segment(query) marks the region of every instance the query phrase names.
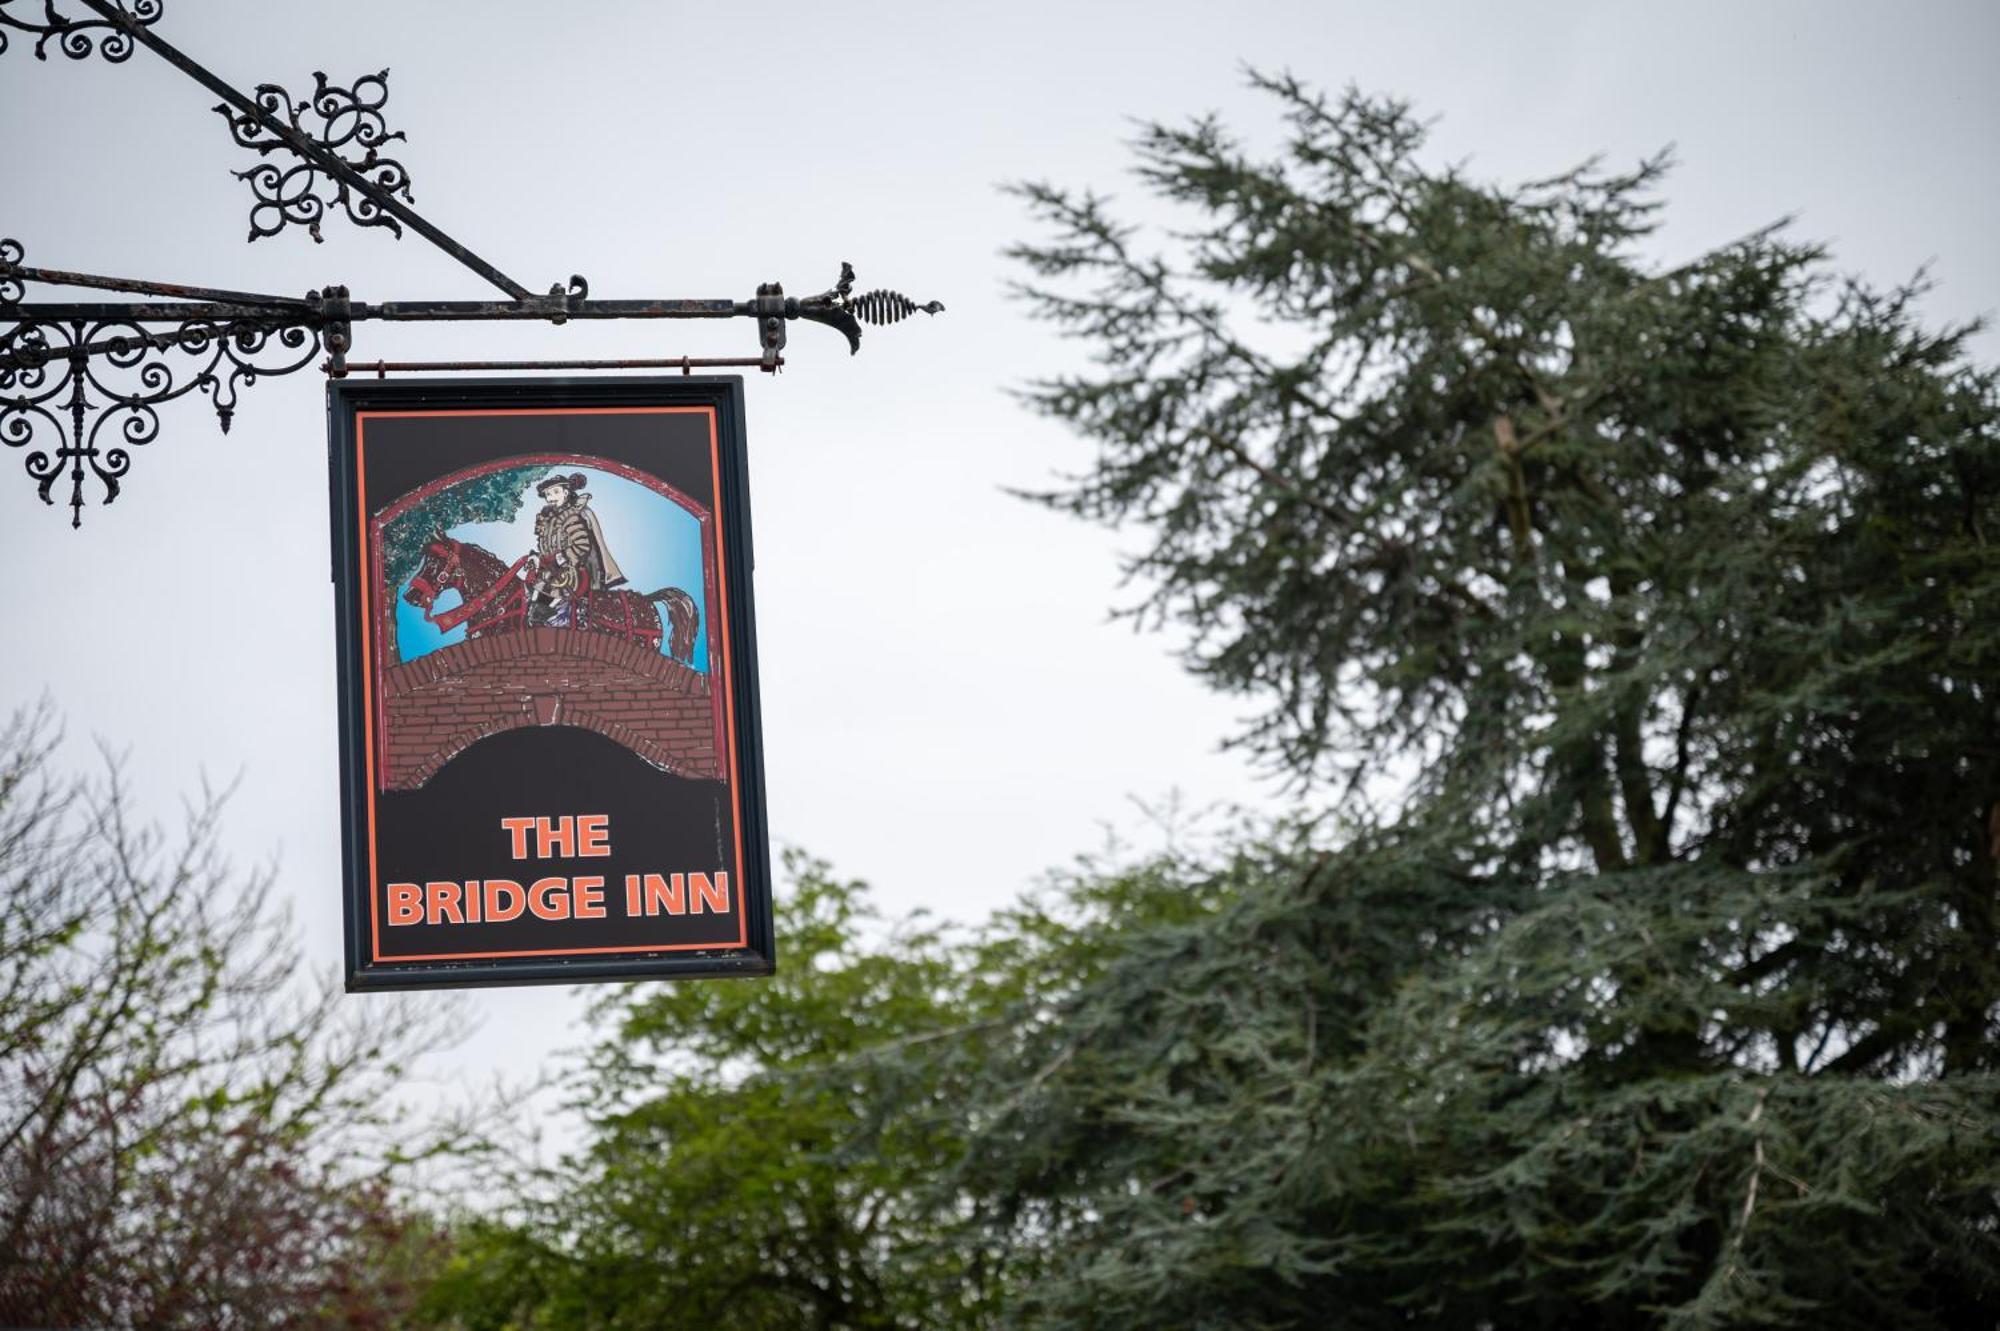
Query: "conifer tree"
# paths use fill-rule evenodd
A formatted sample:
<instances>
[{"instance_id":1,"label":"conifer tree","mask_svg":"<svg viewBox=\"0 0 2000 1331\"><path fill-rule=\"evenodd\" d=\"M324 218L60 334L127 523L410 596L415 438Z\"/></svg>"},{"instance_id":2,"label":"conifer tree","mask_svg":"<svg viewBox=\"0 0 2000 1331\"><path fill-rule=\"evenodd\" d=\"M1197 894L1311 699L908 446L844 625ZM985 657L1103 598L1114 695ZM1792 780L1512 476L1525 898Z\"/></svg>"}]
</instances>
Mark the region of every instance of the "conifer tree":
<instances>
[{"instance_id":1,"label":"conifer tree","mask_svg":"<svg viewBox=\"0 0 2000 1331\"><path fill-rule=\"evenodd\" d=\"M1343 833L1275 843L1216 919L1138 932L1097 979L1018 1025L956 1184L983 1197L1037 1270L1010 1310L1024 1324L1062 1326L1991 1326L2000 1302L2000 570L2000 394L1966 351L1973 327L1926 327L1919 282L1886 292L1835 274L1825 251L1778 225L1671 267L1644 259L1667 162L1498 187L1427 159L1423 124L1404 104L1259 77L1290 125L1276 158L1253 157L1213 118L1141 133L1138 178L1183 221L1161 254L1100 197L1037 184L1020 190L1053 235L1019 248L1030 307L1095 353L1094 369L1029 386L1024 400L1095 444L1094 464L1045 503L1140 534L1138 614L1186 628L1190 668L1258 710L1238 741L1290 777L1306 808L1338 810Z\"/></svg>"}]
</instances>

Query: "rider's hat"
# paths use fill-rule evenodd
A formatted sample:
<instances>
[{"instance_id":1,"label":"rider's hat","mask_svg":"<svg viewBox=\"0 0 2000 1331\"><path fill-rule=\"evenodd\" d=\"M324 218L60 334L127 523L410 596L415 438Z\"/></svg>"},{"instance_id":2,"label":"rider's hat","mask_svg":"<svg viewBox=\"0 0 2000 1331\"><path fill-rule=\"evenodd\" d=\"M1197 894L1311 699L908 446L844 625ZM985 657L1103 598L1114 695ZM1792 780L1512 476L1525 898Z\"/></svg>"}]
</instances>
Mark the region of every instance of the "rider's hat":
<instances>
[{"instance_id":1,"label":"rider's hat","mask_svg":"<svg viewBox=\"0 0 2000 1331\"><path fill-rule=\"evenodd\" d=\"M573 496L583 490L587 483L587 479L582 473L563 473L558 472L550 474L537 483L535 488L538 495L545 495L552 486L561 485L567 487Z\"/></svg>"}]
</instances>

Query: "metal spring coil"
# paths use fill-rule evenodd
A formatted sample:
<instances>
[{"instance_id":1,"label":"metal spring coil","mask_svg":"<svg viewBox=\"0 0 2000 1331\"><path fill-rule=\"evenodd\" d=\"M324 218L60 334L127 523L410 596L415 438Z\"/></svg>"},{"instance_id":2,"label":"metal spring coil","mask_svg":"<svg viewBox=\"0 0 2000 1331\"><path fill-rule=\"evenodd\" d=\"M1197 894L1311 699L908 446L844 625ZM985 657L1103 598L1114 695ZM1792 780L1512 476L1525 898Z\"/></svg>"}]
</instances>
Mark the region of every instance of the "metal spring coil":
<instances>
[{"instance_id":1,"label":"metal spring coil","mask_svg":"<svg viewBox=\"0 0 2000 1331\"><path fill-rule=\"evenodd\" d=\"M920 311L933 315L943 310L943 305L936 301L920 305L900 292L878 288L853 298L849 308L858 319L869 324L881 326L898 322Z\"/></svg>"}]
</instances>

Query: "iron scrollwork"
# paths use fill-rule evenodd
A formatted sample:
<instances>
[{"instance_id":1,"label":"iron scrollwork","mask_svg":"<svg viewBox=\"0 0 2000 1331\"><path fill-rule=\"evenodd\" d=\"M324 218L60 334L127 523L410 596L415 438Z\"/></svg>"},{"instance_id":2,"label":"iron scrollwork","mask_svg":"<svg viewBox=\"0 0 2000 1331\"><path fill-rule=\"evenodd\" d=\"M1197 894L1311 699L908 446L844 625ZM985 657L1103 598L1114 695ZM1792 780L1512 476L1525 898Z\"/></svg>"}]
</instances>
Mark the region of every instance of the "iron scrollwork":
<instances>
[{"instance_id":1,"label":"iron scrollwork","mask_svg":"<svg viewBox=\"0 0 2000 1331\"><path fill-rule=\"evenodd\" d=\"M38 59L47 60L47 47L53 40L62 54L73 60L83 60L97 52L109 63L122 63L132 55L136 45L129 33L107 19L69 19L58 13L55 0L0 0L0 54L9 47L9 30L35 35L33 50ZM132 0L120 10L136 25L151 27L163 13L163 0ZM26 15L38 6L42 11L40 22Z\"/></svg>"},{"instance_id":2,"label":"iron scrollwork","mask_svg":"<svg viewBox=\"0 0 2000 1331\"><path fill-rule=\"evenodd\" d=\"M224 103L214 108L228 123L235 142L267 159L234 175L250 183L255 200L250 215L250 240L277 234L290 224L304 225L315 242L323 240L320 224L328 209L338 206L356 225L384 227L400 238L401 224L373 200L300 153L290 137L272 131L263 119ZM294 136L334 156L384 192L412 202L408 172L399 161L381 154L383 145L406 138L402 131L389 132L381 111L387 100L387 70L356 79L351 87L331 84L323 72L316 72L312 96L295 102L281 84L261 84L255 88L254 103L269 117L283 119ZM267 160L271 153L291 153L296 159L287 166Z\"/></svg>"},{"instance_id":3,"label":"iron scrollwork","mask_svg":"<svg viewBox=\"0 0 2000 1331\"><path fill-rule=\"evenodd\" d=\"M25 293L21 270L24 250L19 241L9 238L0 240L0 307L14 306L21 301Z\"/></svg>"},{"instance_id":4,"label":"iron scrollwork","mask_svg":"<svg viewBox=\"0 0 2000 1331\"><path fill-rule=\"evenodd\" d=\"M87 479L96 478L105 504L115 501L132 460L131 449L151 443L159 434L159 407L198 391L209 398L226 433L241 390L263 376L288 374L307 366L323 347L323 329L276 313L235 319L188 318L169 328L150 329L137 322L115 319L62 321L20 318L0 332L0 445L27 450L22 463L44 503L53 504L56 484L67 478L73 527L80 527ZM19 244L0 241L0 319L8 315L9 291L18 292Z\"/></svg>"}]
</instances>

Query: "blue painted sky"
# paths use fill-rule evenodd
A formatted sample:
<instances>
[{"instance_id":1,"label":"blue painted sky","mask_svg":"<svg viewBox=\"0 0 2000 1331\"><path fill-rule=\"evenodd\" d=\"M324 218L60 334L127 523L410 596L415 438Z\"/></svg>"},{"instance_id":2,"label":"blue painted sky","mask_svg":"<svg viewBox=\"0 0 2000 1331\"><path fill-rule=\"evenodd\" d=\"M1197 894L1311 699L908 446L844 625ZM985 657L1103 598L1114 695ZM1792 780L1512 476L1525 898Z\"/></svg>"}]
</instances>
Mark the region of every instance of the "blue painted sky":
<instances>
[{"instance_id":1,"label":"blue painted sky","mask_svg":"<svg viewBox=\"0 0 2000 1331\"><path fill-rule=\"evenodd\" d=\"M705 599L699 521L679 505L638 483L612 473L580 465L561 469L584 474L592 510L597 514L609 550L627 578L626 589L647 593L675 586L693 595L701 615L691 663L698 670L707 672L709 610ZM511 523L466 523L448 530L451 537L479 545L510 563L535 548L534 521L543 503L530 491L517 518ZM463 626L441 635L403 596L409 585L407 581L396 592L396 640L402 660L413 660L466 638ZM433 611L439 613L461 603L455 590L439 596Z\"/></svg>"}]
</instances>

